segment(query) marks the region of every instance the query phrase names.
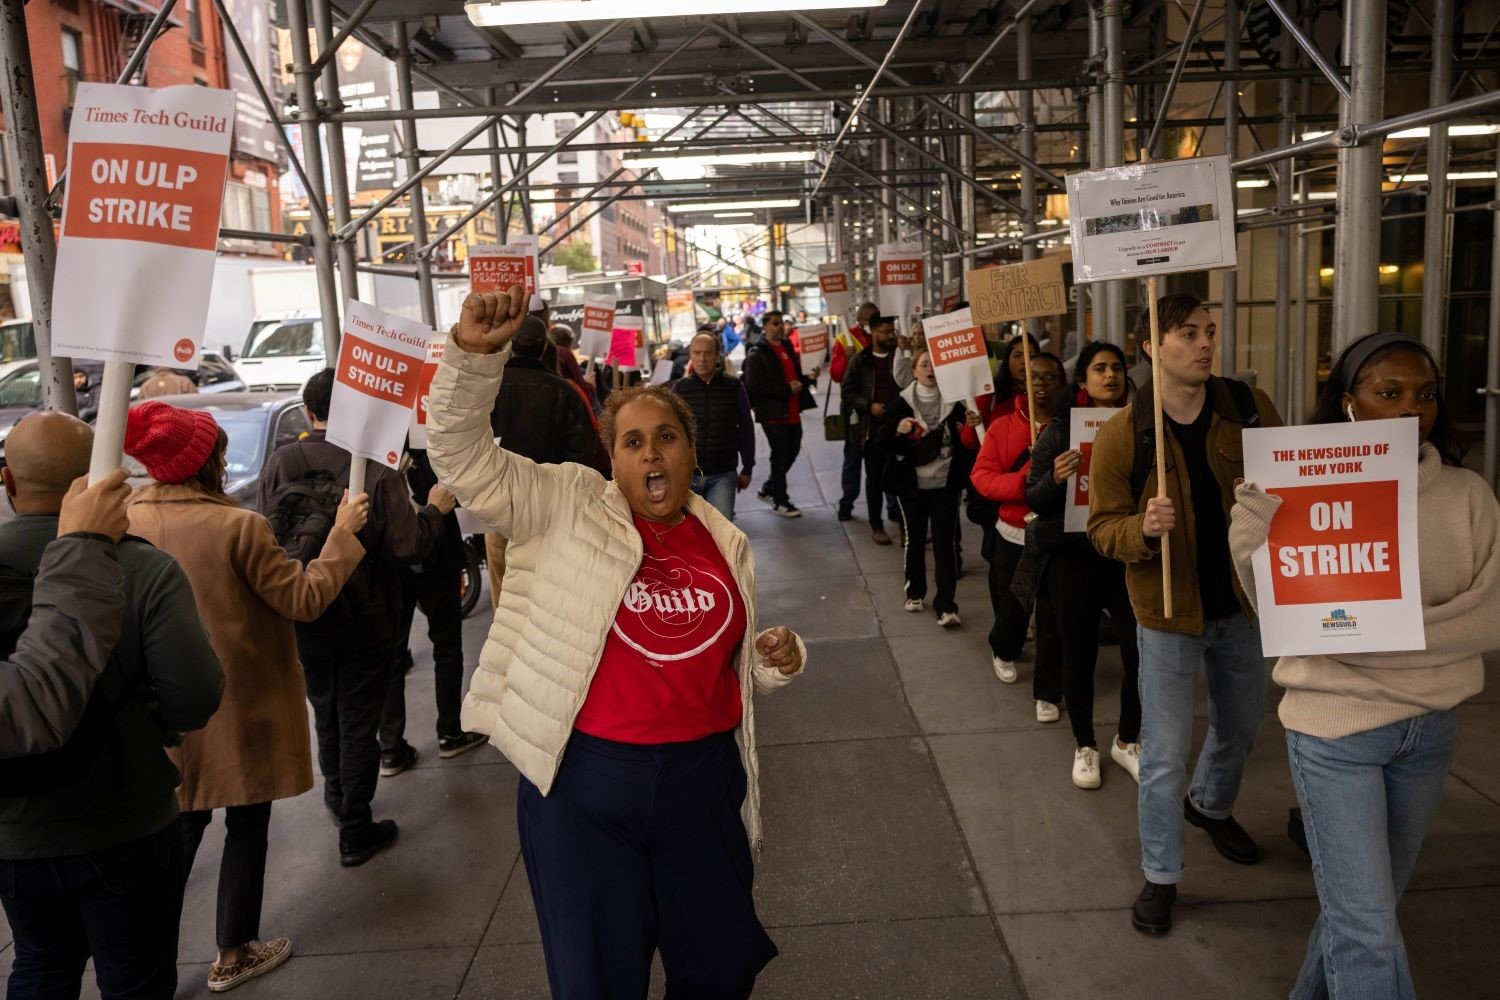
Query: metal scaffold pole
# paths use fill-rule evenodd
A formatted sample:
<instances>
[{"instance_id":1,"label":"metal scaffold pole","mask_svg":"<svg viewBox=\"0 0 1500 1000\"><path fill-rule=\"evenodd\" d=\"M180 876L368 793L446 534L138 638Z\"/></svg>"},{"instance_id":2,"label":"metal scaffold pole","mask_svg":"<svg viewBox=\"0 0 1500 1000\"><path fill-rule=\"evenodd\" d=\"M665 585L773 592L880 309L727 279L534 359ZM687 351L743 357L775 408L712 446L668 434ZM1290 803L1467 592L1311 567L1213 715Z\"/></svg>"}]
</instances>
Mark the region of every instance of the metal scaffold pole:
<instances>
[{"instance_id":1,"label":"metal scaffold pole","mask_svg":"<svg viewBox=\"0 0 1500 1000\"><path fill-rule=\"evenodd\" d=\"M1292 277L1291 242L1293 234L1291 227L1281 226L1276 229L1276 281L1274 320L1274 344L1272 397L1279 413L1288 414L1290 374L1290 306L1289 297ZM1294 140L1293 81L1283 80L1278 83L1278 144L1285 146ZM1297 161L1289 158L1277 166L1275 175L1277 208L1283 212L1290 208ZM1283 34L1281 52L1282 61L1290 66L1294 57L1294 44L1289 32ZM1235 107L1238 101L1230 99L1229 106Z\"/></svg>"},{"instance_id":2,"label":"metal scaffold pole","mask_svg":"<svg viewBox=\"0 0 1500 1000\"><path fill-rule=\"evenodd\" d=\"M1450 186L1447 178L1450 143L1447 123L1435 123L1430 128L1427 156L1428 192L1425 205L1423 290L1421 335L1424 343L1435 356L1441 358L1447 311L1449 236L1450 228L1448 213ZM1429 83L1429 103L1435 107L1449 101L1452 76L1454 0L1433 0L1432 44L1433 68Z\"/></svg>"},{"instance_id":3,"label":"metal scaffold pole","mask_svg":"<svg viewBox=\"0 0 1500 1000\"><path fill-rule=\"evenodd\" d=\"M1500 149L1496 149L1497 176L1493 204L1497 207L1493 213L1492 260L1488 325L1488 343L1485 385L1481 391L1485 392L1483 474L1493 490L1500 491Z\"/></svg>"},{"instance_id":4,"label":"metal scaffold pole","mask_svg":"<svg viewBox=\"0 0 1500 1000\"><path fill-rule=\"evenodd\" d=\"M1125 62L1123 21L1126 5L1122 0L1105 0L1100 6L1100 19L1105 53L1103 106L1101 120L1103 126L1102 153L1105 167L1114 167L1124 163L1124 96ZM1105 310L1105 340L1118 345L1125 344L1124 298L1125 286L1123 281L1117 280L1103 283Z\"/></svg>"},{"instance_id":5,"label":"metal scaffold pole","mask_svg":"<svg viewBox=\"0 0 1500 1000\"><path fill-rule=\"evenodd\" d=\"M1337 218L1335 233L1333 347L1336 353L1352 340L1378 329L1382 138L1377 135L1339 148ZM1344 129L1380 122L1383 113L1386 9L1385 0L1354 0L1346 7L1344 45L1352 70L1350 85L1351 97L1341 106L1341 125Z\"/></svg>"},{"instance_id":6,"label":"metal scaffold pole","mask_svg":"<svg viewBox=\"0 0 1500 1000\"><path fill-rule=\"evenodd\" d=\"M334 36L329 0L311 0L313 17L321 64L321 77L324 106L334 113L343 109L338 80L338 59L328 55ZM328 173L335 231L342 233L350 218L350 190L342 125L332 124L325 131L328 159L333 168ZM359 298L356 246L352 235L342 235L333 243L342 298L346 300ZM299 0L291 0L294 7Z\"/></svg>"},{"instance_id":7,"label":"metal scaffold pole","mask_svg":"<svg viewBox=\"0 0 1500 1000\"><path fill-rule=\"evenodd\" d=\"M1239 357L1238 268L1221 271L1221 313L1219 331L1223 369L1226 374L1232 374L1240 368ZM1226 0L1223 25L1224 39L1224 68L1226 72L1238 72L1240 65L1240 11L1239 0ZM1239 153L1239 102L1230 87L1231 93L1225 103L1224 120L1224 153L1233 161ZM1190 22L1189 31L1183 38L1184 52L1189 49L1193 41L1192 34L1197 24ZM1233 203L1238 206L1237 187L1232 191ZM1201 4L1195 8L1195 19L1201 8Z\"/></svg>"},{"instance_id":8,"label":"metal scaffold pole","mask_svg":"<svg viewBox=\"0 0 1500 1000\"><path fill-rule=\"evenodd\" d=\"M395 26L397 54L397 74L401 105L406 108L413 107L412 67L407 22L398 22ZM414 251L420 308L423 322L436 328L437 322L430 258L427 253ZM416 184L410 191L410 227L415 247L425 247L428 237L423 184ZM415 120L407 120L402 123L406 165L409 173L414 173L420 168Z\"/></svg>"},{"instance_id":9,"label":"metal scaffold pole","mask_svg":"<svg viewBox=\"0 0 1500 1000\"><path fill-rule=\"evenodd\" d=\"M1032 90L1022 90L1019 94L1018 112L1020 136L1020 148L1023 155L1033 160L1036 156L1035 97ZM1030 81L1033 74L1033 24L1029 14L1017 22L1017 77L1020 82ZM1023 235L1029 236L1037 232L1037 199L1036 178L1031 171L1021 171L1021 204L1026 213L1020 219ZM1025 321L1027 333L1041 340L1042 324L1041 318L1030 318ZM1034 260L1039 255L1035 242L1022 243L1022 260ZM1060 344L1050 344L1048 349L1061 356L1065 354Z\"/></svg>"}]
</instances>

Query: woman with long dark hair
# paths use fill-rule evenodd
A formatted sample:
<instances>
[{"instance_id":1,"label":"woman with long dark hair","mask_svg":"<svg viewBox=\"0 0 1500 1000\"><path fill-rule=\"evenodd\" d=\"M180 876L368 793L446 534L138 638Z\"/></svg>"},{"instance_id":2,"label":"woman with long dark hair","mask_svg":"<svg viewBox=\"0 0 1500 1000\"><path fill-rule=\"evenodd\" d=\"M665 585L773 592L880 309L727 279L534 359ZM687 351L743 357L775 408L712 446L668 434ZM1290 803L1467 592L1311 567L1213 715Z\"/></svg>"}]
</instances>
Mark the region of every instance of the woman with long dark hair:
<instances>
[{"instance_id":1,"label":"woman with long dark hair","mask_svg":"<svg viewBox=\"0 0 1500 1000\"><path fill-rule=\"evenodd\" d=\"M1116 409L1129 402L1130 386L1123 350L1113 344L1095 340L1085 346L1076 363L1068 397L1034 446L1026 491L1027 504L1037 516L1031 524L1028 541L1035 541L1040 563L1041 586L1048 594L1060 637L1065 704L1077 746L1073 759L1072 782L1081 789L1097 789L1101 784L1098 747L1093 723L1094 687L1102 612L1108 611L1119 645L1124 668L1118 729L1111 744L1111 758L1138 781L1141 705L1138 684L1139 652L1135 638L1136 624L1125 583L1124 564L1100 556L1082 530L1067 532L1064 525L1069 480L1083 468L1081 449L1071 440L1071 412L1075 407Z\"/></svg>"},{"instance_id":2,"label":"woman with long dark hair","mask_svg":"<svg viewBox=\"0 0 1500 1000\"><path fill-rule=\"evenodd\" d=\"M1460 466L1435 361L1423 344L1403 334L1383 333L1356 339L1337 359L1314 415L1314 423L1406 418L1418 421L1418 547L1426 645L1423 651L1281 657L1272 676L1286 691L1279 708L1321 906L1291 998L1295 1000L1409 1000L1416 996L1395 911L1443 793L1457 738L1456 706L1483 689L1483 653L1500 648L1500 508L1484 480ZM1251 554L1265 543L1280 500L1247 483L1238 486L1230 533L1231 551L1247 595L1255 596Z\"/></svg>"}]
</instances>

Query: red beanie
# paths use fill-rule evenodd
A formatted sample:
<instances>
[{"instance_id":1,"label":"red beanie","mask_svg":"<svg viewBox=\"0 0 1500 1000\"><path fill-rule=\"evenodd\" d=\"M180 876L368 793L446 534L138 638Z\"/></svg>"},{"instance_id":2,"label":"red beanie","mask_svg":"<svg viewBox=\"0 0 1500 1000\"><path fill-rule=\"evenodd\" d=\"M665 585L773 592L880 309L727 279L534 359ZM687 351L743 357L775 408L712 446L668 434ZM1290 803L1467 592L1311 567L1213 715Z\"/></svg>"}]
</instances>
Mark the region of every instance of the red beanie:
<instances>
[{"instance_id":1,"label":"red beanie","mask_svg":"<svg viewBox=\"0 0 1500 1000\"><path fill-rule=\"evenodd\" d=\"M181 483L197 473L212 454L217 440L218 426L212 415L206 410L178 408L154 399L134 406L128 411L124 451L143 465L153 480L169 484Z\"/></svg>"}]
</instances>

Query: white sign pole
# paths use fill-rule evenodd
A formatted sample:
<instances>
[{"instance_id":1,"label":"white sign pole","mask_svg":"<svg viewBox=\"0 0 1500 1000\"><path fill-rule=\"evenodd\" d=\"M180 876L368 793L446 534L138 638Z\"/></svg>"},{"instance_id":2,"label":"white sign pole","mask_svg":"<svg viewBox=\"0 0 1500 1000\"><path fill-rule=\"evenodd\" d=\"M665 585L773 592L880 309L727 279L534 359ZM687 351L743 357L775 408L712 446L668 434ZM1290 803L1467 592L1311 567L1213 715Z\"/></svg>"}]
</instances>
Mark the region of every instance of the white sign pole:
<instances>
[{"instance_id":1,"label":"white sign pole","mask_svg":"<svg viewBox=\"0 0 1500 1000\"><path fill-rule=\"evenodd\" d=\"M136 365L130 362L110 361L105 363L100 393L100 402L95 427L89 474L90 484L96 483L121 466L127 418Z\"/></svg>"},{"instance_id":2,"label":"white sign pole","mask_svg":"<svg viewBox=\"0 0 1500 1000\"><path fill-rule=\"evenodd\" d=\"M350 473L348 490L351 497L356 496L364 492L367 459L361 455L351 455Z\"/></svg>"},{"instance_id":3,"label":"white sign pole","mask_svg":"<svg viewBox=\"0 0 1500 1000\"><path fill-rule=\"evenodd\" d=\"M976 434L981 445L984 443L987 433L987 428L982 421L976 428ZM968 396L965 400L967 408L973 412L978 413L979 409L976 396Z\"/></svg>"}]
</instances>

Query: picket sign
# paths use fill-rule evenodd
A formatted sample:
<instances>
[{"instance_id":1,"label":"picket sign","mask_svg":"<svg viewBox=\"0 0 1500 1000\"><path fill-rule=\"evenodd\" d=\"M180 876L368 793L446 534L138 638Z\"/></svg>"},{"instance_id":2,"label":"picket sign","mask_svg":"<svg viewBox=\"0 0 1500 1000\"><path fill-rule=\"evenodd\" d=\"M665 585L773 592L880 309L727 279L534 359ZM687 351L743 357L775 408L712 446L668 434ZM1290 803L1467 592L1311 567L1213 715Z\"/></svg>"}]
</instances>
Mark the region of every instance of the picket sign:
<instances>
[{"instance_id":1,"label":"picket sign","mask_svg":"<svg viewBox=\"0 0 1500 1000\"><path fill-rule=\"evenodd\" d=\"M1086 530L1090 510L1089 479L1092 446L1098 431L1118 413L1117 409L1079 406L1071 410L1069 444L1071 448L1080 452L1081 458L1078 468L1068 482L1064 513L1064 531L1069 532L1081 532Z\"/></svg>"},{"instance_id":2,"label":"picket sign","mask_svg":"<svg viewBox=\"0 0 1500 1000\"><path fill-rule=\"evenodd\" d=\"M938 387L945 400L966 400L969 408L977 412L976 396L994 393L993 377L982 332L972 318L971 310L967 307L945 314L926 318L923 323L923 331ZM984 440L986 429L981 425L977 430L980 441Z\"/></svg>"},{"instance_id":3,"label":"picket sign","mask_svg":"<svg viewBox=\"0 0 1500 1000\"><path fill-rule=\"evenodd\" d=\"M346 305L341 344L330 405L327 440L349 452L352 457L349 491L352 496L364 491L365 459L370 459L396 470L411 422L421 380L434 336L431 326L390 314L351 298Z\"/></svg>"},{"instance_id":4,"label":"picket sign","mask_svg":"<svg viewBox=\"0 0 1500 1000\"><path fill-rule=\"evenodd\" d=\"M425 450L428 446L427 426L428 422L428 400L432 383L439 368L446 344L446 334L435 330L433 337L429 343L418 386L417 401L412 413L411 422L408 435L411 448Z\"/></svg>"},{"instance_id":5,"label":"picket sign","mask_svg":"<svg viewBox=\"0 0 1500 1000\"><path fill-rule=\"evenodd\" d=\"M486 293L505 292L515 285L521 285L528 297L538 293L538 238L533 235L517 235L504 245L481 245L470 248L468 258L472 293Z\"/></svg>"},{"instance_id":6,"label":"picket sign","mask_svg":"<svg viewBox=\"0 0 1500 1000\"><path fill-rule=\"evenodd\" d=\"M849 326L849 318L853 308L852 285L850 281L848 262L840 262L820 264L817 271L820 290L824 298L829 313L838 315L845 325Z\"/></svg>"},{"instance_id":7,"label":"picket sign","mask_svg":"<svg viewBox=\"0 0 1500 1000\"><path fill-rule=\"evenodd\" d=\"M820 358L829 350L829 330L825 324L810 324L798 328L798 338L800 346L800 353L802 357L812 359Z\"/></svg>"},{"instance_id":8,"label":"picket sign","mask_svg":"<svg viewBox=\"0 0 1500 1000\"><path fill-rule=\"evenodd\" d=\"M607 357L610 352L618 302L612 294L598 292L586 294L580 326L579 348L591 362L596 358Z\"/></svg>"},{"instance_id":9,"label":"picket sign","mask_svg":"<svg viewBox=\"0 0 1500 1000\"><path fill-rule=\"evenodd\" d=\"M632 367L642 369L647 366L647 353L645 339L645 325L643 316L623 316L616 312L608 361L617 371Z\"/></svg>"},{"instance_id":10,"label":"picket sign","mask_svg":"<svg viewBox=\"0 0 1500 1000\"><path fill-rule=\"evenodd\" d=\"M911 319L914 309L921 304L925 278L925 262L920 241L880 244L877 248L877 303L883 315L896 317L900 333L907 334L911 333Z\"/></svg>"}]
</instances>

